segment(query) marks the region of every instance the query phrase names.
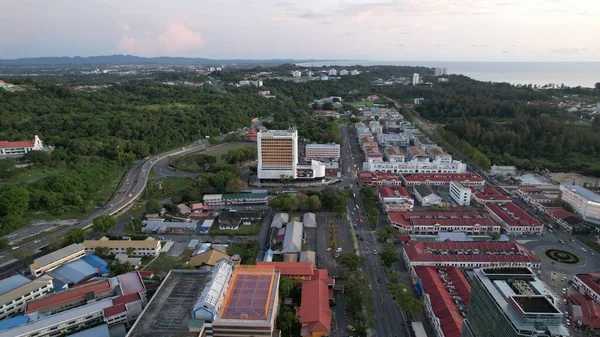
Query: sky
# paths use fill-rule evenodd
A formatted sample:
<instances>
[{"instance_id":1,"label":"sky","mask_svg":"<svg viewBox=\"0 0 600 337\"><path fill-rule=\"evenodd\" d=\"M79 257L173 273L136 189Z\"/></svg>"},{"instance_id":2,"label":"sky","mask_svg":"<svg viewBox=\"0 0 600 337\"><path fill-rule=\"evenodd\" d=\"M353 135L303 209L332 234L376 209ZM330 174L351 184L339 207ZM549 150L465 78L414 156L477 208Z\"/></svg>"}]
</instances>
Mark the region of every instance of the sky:
<instances>
[{"instance_id":1,"label":"sky","mask_svg":"<svg viewBox=\"0 0 600 337\"><path fill-rule=\"evenodd\" d=\"M226 59L267 59L282 58L305 59L364 59L381 61L600 61L600 0L285 0L19 0L4 1L0 8L0 58L129 54L139 56L175 56Z\"/></svg>"}]
</instances>

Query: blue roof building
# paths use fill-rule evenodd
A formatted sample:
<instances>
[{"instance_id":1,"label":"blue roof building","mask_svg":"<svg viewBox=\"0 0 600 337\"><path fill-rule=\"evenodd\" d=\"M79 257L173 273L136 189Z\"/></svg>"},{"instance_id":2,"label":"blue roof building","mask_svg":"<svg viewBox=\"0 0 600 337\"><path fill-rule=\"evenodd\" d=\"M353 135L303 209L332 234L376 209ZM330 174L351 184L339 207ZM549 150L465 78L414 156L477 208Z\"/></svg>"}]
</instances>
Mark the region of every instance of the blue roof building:
<instances>
[{"instance_id":1,"label":"blue roof building","mask_svg":"<svg viewBox=\"0 0 600 337\"><path fill-rule=\"evenodd\" d=\"M96 255L95 254L91 254L83 257L81 259L93 267L98 269L98 275L102 275L109 274L110 272L107 267L107 262L102 259Z\"/></svg>"},{"instance_id":2,"label":"blue roof building","mask_svg":"<svg viewBox=\"0 0 600 337\"><path fill-rule=\"evenodd\" d=\"M106 323L86 330L81 331L77 333L69 335L69 337L110 337L109 329Z\"/></svg>"},{"instance_id":3,"label":"blue roof building","mask_svg":"<svg viewBox=\"0 0 600 337\"><path fill-rule=\"evenodd\" d=\"M31 280L21 275L15 275L0 281L0 295L1 295L5 294L26 284L30 282Z\"/></svg>"},{"instance_id":4,"label":"blue roof building","mask_svg":"<svg viewBox=\"0 0 600 337\"><path fill-rule=\"evenodd\" d=\"M0 335L2 331L10 329L21 325L26 324L29 322L29 317L24 315L21 315L8 319L0 320Z\"/></svg>"}]
</instances>

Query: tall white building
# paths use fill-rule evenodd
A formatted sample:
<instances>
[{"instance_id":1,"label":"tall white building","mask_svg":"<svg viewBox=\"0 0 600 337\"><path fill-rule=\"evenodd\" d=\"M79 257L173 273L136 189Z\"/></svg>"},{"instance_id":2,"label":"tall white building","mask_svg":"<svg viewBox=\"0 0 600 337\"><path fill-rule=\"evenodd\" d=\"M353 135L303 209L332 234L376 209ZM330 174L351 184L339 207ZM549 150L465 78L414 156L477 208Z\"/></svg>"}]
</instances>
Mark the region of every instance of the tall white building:
<instances>
[{"instance_id":1,"label":"tall white building","mask_svg":"<svg viewBox=\"0 0 600 337\"><path fill-rule=\"evenodd\" d=\"M290 73L292 73L292 77L298 78L301 77L301 71L295 70Z\"/></svg>"},{"instance_id":2,"label":"tall white building","mask_svg":"<svg viewBox=\"0 0 600 337\"><path fill-rule=\"evenodd\" d=\"M261 80L251 81L253 80L243 80L239 81L239 86L254 85L252 86L261 87L263 86L263 81Z\"/></svg>"},{"instance_id":3,"label":"tall white building","mask_svg":"<svg viewBox=\"0 0 600 337\"><path fill-rule=\"evenodd\" d=\"M297 130L268 130L259 132L257 136L258 162L257 174L259 179L275 179L288 178L295 179L298 160L298 135Z\"/></svg>"},{"instance_id":4,"label":"tall white building","mask_svg":"<svg viewBox=\"0 0 600 337\"><path fill-rule=\"evenodd\" d=\"M418 73L414 73L413 76L412 81L412 85L418 85L420 81L419 76L419 74Z\"/></svg>"},{"instance_id":5,"label":"tall white building","mask_svg":"<svg viewBox=\"0 0 600 337\"><path fill-rule=\"evenodd\" d=\"M447 68L443 68L437 67L435 68L434 69L434 76L442 76L447 75Z\"/></svg>"},{"instance_id":6,"label":"tall white building","mask_svg":"<svg viewBox=\"0 0 600 337\"><path fill-rule=\"evenodd\" d=\"M452 198L458 205L463 206L469 206L471 198L471 190L469 187L465 187L463 184L457 181L451 181L450 184L449 193Z\"/></svg>"},{"instance_id":7,"label":"tall white building","mask_svg":"<svg viewBox=\"0 0 600 337\"><path fill-rule=\"evenodd\" d=\"M339 74L341 76L343 76L348 75L348 71L344 69L340 71ZM600 107L600 104L599 105Z\"/></svg>"},{"instance_id":8,"label":"tall white building","mask_svg":"<svg viewBox=\"0 0 600 337\"><path fill-rule=\"evenodd\" d=\"M337 70L335 69L330 69L328 73L330 77L331 76L337 76Z\"/></svg>"},{"instance_id":9,"label":"tall white building","mask_svg":"<svg viewBox=\"0 0 600 337\"><path fill-rule=\"evenodd\" d=\"M355 75L359 75L361 73L357 70L352 70L350 73L350 75L355 76Z\"/></svg>"},{"instance_id":10,"label":"tall white building","mask_svg":"<svg viewBox=\"0 0 600 337\"><path fill-rule=\"evenodd\" d=\"M596 222L600 222L600 195L581 186L575 185L560 185L560 192L561 190L560 199L565 202L566 202L572 206L574 210L582 216L584 220L588 220Z\"/></svg>"},{"instance_id":11,"label":"tall white building","mask_svg":"<svg viewBox=\"0 0 600 337\"><path fill-rule=\"evenodd\" d=\"M307 70L307 77L312 77L313 76L313 72L309 70L308 72Z\"/></svg>"}]
</instances>

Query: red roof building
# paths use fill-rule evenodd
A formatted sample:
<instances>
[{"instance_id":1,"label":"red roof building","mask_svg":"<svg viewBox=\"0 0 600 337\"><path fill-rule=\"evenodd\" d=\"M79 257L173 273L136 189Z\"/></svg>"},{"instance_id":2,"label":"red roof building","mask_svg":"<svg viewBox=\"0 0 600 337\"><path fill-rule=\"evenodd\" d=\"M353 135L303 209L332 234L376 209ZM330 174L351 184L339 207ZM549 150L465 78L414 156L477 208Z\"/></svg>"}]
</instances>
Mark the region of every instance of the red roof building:
<instances>
[{"instance_id":1,"label":"red roof building","mask_svg":"<svg viewBox=\"0 0 600 337\"><path fill-rule=\"evenodd\" d=\"M36 150L43 150L43 144L36 134L32 140L20 141L0 141L0 155L11 156L18 156L23 155L31 151Z\"/></svg>"},{"instance_id":2,"label":"red roof building","mask_svg":"<svg viewBox=\"0 0 600 337\"><path fill-rule=\"evenodd\" d=\"M581 321L582 325L587 328L593 330L600 330L600 304L589 298L580 294L570 295L569 299L571 303L570 309L572 317L573 322Z\"/></svg>"},{"instance_id":3,"label":"red roof building","mask_svg":"<svg viewBox=\"0 0 600 337\"><path fill-rule=\"evenodd\" d=\"M491 203L503 203L510 202L511 199L492 187L486 187L480 190L476 189L477 188L472 187L472 194L473 200L480 204Z\"/></svg>"},{"instance_id":4,"label":"red roof building","mask_svg":"<svg viewBox=\"0 0 600 337\"><path fill-rule=\"evenodd\" d=\"M579 293L584 293L597 302L600 303L600 273L594 273L590 274L577 274L573 279L573 285L581 292Z\"/></svg>"},{"instance_id":5,"label":"red roof building","mask_svg":"<svg viewBox=\"0 0 600 337\"><path fill-rule=\"evenodd\" d=\"M479 176L473 173L455 173L433 174L429 174L425 173L421 174L417 173L412 173L410 174L403 174L402 177L403 182L406 187L424 184L431 185L448 185L452 181L457 181L466 187L477 186L485 186L485 180Z\"/></svg>"},{"instance_id":6,"label":"red roof building","mask_svg":"<svg viewBox=\"0 0 600 337\"><path fill-rule=\"evenodd\" d=\"M379 199L383 207L386 212L401 211L411 211L414 206L414 198L410 194L404 187L400 186L382 186L378 188L378 193Z\"/></svg>"},{"instance_id":7,"label":"red roof building","mask_svg":"<svg viewBox=\"0 0 600 337\"><path fill-rule=\"evenodd\" d=\"M301 294L301 305L297 312L300 322L302 326L301 331L301 336L320 337L326 335L330 332L331 320L332 313L328 303L333 297L333 293L332 288L334 283L332 278L329 277L327 270L319 269L315 269L312 280L303 282Z\"/></svg>"},{"instance_id":8,"label":"red roof building","mask_svg":"<svg viewBox=\"0 0 600 337\"><path fill-rule=\"evenodd\" d=\"M145 305L145 301L139 293L135 293L117 297L112 300L113 306L103 309L104 319L109 325L113 325L127 322L129 317L135 320L142 311Z\"/></svg>"},{"instance_id":9,"label":"red roof building","mask_svg":"<svg viewBox=\"0 0 600 337\"><path fill-rule=\"evenodd\" d=\"M543 235L543 227L541 222L534 218L527 212L514 203L510 202L501 205L490 203L485 204L486 209L494 220L502 227L504 233L511 236L536 235Z\"/></svg>"},{"instance_id":10,"label":"red roof building","mask_svg":"<svg viewBox=\"0 0 600 337\"><path fill-rule=\"evenodd\" d=\"M110 280L102 280L88 283L85 285L71 289L28 302L27 304L25 313L28 314L33 312L37 312L46 314L54 314L77 307L85 305L89 302L94 302L114 295L114 289L117 285L113 286Z\"/></svg>"},{"instance_id":11,"label":"red roof building","mask_svg":"<svg viewBox=\"0 0 600 337\"><path fill-rule=\"evenodd\" d=\"M270 265L274 266L276 270L279 270L281 276L287 276L294 279L306 281L307 280L311 280L315 269L313 263L309 262L262 262L258 261L256 265Z\"/></svg>"},{"instance_id":12,"label":"red roof building","mask_svg":"<svg viewBox=\"0 0 600 337\"><path fill-rule=\"evenodd\" d=\"M467 314L471 291L471 286L463 273L458 268L450 267L445 268L423 267L415 267L415 272L421 285L423 292L423 299L425 311L436 332L436 336L453 337L460 337L462 332L463 321Z\"/></svg>"},{"instance_id":13,"label":"red roof building","mask_svg":"<svg viewBox=\"0 0 600 337\"><path fill-rule=\"evenodd\" d=\"M462 212L440 211L438 212L389 212L388 215L389 222L403 233L427 235L434 235L440 232L462 232L470 235L477 234L500 233L500 226L495 223L488 214L480 212Z\"/></svg>"},{"instance_id":14,"label":"red roof building","mask_svg":"<svg viewBox=\"0 0 600 337\"><path fill-rule=\"evenodd\" d=\"M418 266L455 267L470 269L488 267L502 266L509 267L524 267L539 268L541 263L539 259L523 246L514 242L506 241L498 241L494 242L482 241L466 241L456 242L449 240L441 242L410 241L405 244L402 254L403 259L410 268L411 274L414 278L414 267Z\"/></svg>"},{"instance_id":15,"label":"red roof building","mask_svg":"<svg viewBox=\"0 0 600 337\"><path fill-rule=\"evenodd\" d=\"M257 131L253 129L249 129L251 130L248 130L245 136L248 140L255 142L257 141Z\"/></svg>"},{"instance_id":16,"label":"red roof building","mask_svg":"<svg viewBox=\"0 0 600 337\"><path fill-rule=\"evenodd\" d=\"M360 172L359 177L360 183L364 185L375 186L402 186L402 180L400 176L396 173L382 172Z\"/></svg>"},{"instance_id":17,"label":"red roof building","mask_svg":"<svg viewBox=\"0 0 600 337\"><path fill-rule=\"evenodd\" d=\"M574 227L578 225L584 225L585 223L583 219L576 215L562 208L547 209L547 214L553 219L556 224L568 232L571 233Z\"/></svg>"}]
</instances>

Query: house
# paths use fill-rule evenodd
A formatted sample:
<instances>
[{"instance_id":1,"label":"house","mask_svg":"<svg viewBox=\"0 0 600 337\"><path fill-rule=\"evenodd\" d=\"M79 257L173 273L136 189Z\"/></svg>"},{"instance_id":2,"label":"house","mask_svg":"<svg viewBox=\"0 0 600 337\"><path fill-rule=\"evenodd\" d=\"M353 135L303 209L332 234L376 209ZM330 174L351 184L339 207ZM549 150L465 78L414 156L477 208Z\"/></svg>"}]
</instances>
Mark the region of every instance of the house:
<instances>
[{"instance_id":1,"label":"house","mask_svg":"<svg viewBox=\"0 0 600 337\"><path fill-rule=\"evenodd\" d=\"M238 211L232 210L230 211L225 211L220 213L218 217L219 227L221 229L237 230L240 225L250 225L254 222L260 220L262 217L262 213L254 211Z\"/></svg>"},{"instance_id":2,"label":"house","mask_svg":"<svg viewBox=\"0 0 600 337\"><path fill-rule=\"evenodd\" d=\"M230 260L231 257L227 254L219 250L212 248L208 250L197 255L192 256L189 261L188 265L196 269L206 270L210 270L216 265L219 260L223 259Z\"/></svg>"},{"instance_id":3,"label":"house","mask_svg":"<svg viewBox=\"0 0 600 337\"><path fill-rule=\"evenodd\" d=\"M271 222L271 227L277 228L281 228L286 224L289 222L289 214L287 213L276 213L273 217L272 221Z\"/></svg>"},{"instance_id":4,"label":"house","mask_svg":"<svg viewBox=\"0 0 600 337\"><path fill-rule=\"evenodd\" d=\"M43 150L43 143L36 134L32 140L22 141L0 141L0 157L17 157L22 156L26 154L31 151L38 151Z\"/></svg>"},{"instance_id":5,"label":"house","mask_svg":"<svg viewBox=\"0 0 600 337\"><path fill-rule=\"evenodd\" d=\"M443 200L440 196L435 193L431 186L427 185L417 185L414 189L414 194L416 198L422 206L438 206L442 204Z\"/></svg>"},{"instance_id":6,"label":"house","mask_svg":"<svg viewBox=\"0 0 600 337\"><path fill-rule=\"evenodd\" d=\"M297 312L298 317L302 326L301 331L301 336L320 337L328 335L331 331L331 319L332 313L329 304L331 299L333 299L333 292L334 280L328 275L327 270L319 269L314 269L314 273L310 281L306 281L302 283L301 296L301 302L300 307Z\"/></svg>"},{"instance_id":7,"label":"house","mask_svg":"<svg viewBox=\"0 0 600 337\"><path fill-rule=\"evenodd\" d=\"M302 222L291 222L286 225L285 230L285 234L283 242L282 253L300 253L303 240L303 226Z\"/></svg>"},{"instance_id":8,"label":"house","mask_svg":"<svg viewBox=\"0 0 600 337\"><path fill-rule=\"evenodd\" d=\"M157 256L162 248L160 241L150 237L144 240L111 240L107 237L103 237L98 240L86 240L83 242L86 252L91 253L95 252L96 248L100 247L104 247L108 248L110 254L126 253L130 256Z\"/></svg>"},{"instance_id":9,"label":"house","mask_svg":"<svg viewBox=\"0 0 600 337\"><path fill-rule=\"evenodd\" d=\"M304 213L303 215L302 222L305 228L316 228L317 226L316 217L315 213L309 213Z\"/></svg>"},{"instance_id":10,"label":"house","mask_svg":"<svg viewBox=\"0 0 600 337\"><path fill-rule=\"evenodd\" d=\"M378 194L380 202L383 207L385 212L396 211L412 211L414 204L414 199L404 187L400 186L382 186L378 188Z\"/></svg>"},{"instance_id":11,"label":"house","mask_svg":"<svg viewBox=\"0 0 600 337\"><path fill-rule=\"evenodd\" d=\"M185 204L181 203L183 204L178 204L177 207L179 211L179 213L183 215L187 215L191 213L191 208Z\"/></svg>"}]
</instances>

